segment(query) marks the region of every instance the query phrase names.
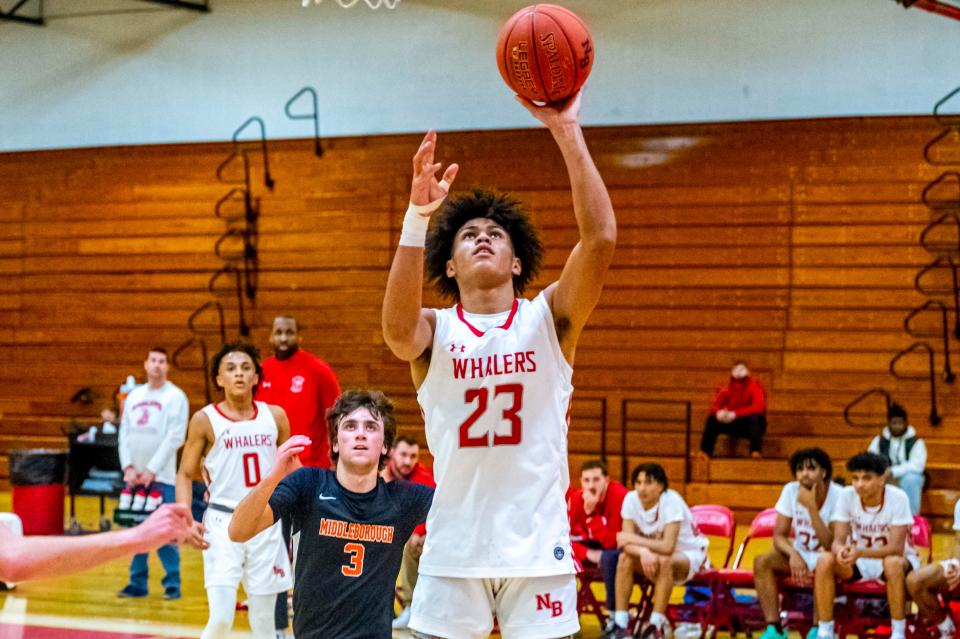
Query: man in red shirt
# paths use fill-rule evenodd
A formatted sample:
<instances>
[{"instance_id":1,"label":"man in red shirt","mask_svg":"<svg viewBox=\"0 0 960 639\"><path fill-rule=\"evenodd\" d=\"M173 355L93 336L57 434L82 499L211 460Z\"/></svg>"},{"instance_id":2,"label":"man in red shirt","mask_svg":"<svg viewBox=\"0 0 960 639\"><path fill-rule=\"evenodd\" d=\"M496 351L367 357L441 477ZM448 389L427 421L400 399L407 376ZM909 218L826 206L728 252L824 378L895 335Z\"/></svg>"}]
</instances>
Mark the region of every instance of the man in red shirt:
<instances>
[{"instance_id":1,"label":"man in red shirt","mask_svg":"<svg viewBox=\"0 0 960 639\"><path fill-rule=\"evenodd\" d=\"M433 472L419 462L419 444L416 439L406 435L401 435L396 438L385 467L381 474L384 480L388 482L400 479L436 488ZM403 558L400 571L399 597L402 608L400 615L393 622L393 629L405 629L409 626L410 608L418 576L419 562L426 534L426 524L421 524L414 531L404 548Z\"/></svg>"},{"instance_id":2,"label":"man in red shirt","mask_svg":"<svg viewBox=\"0 0 960 639\"><path fill-rule=\"evenodd\" d=\"M762 441L767 425L765 414L765 392L759 381L751 377L746 362L740 360L734 364L729 381L718 391L713 401L701 440L700 459L706 461L713 455L715 443L718 436L725 433L735 437L749 437L751 457L761 458Z\"/></svg>"},{"instance_id":3,"label":"man in red shirt","mask_svg":"<svg viewBox=\"0 0 960 639\"><path fill-rule=\"evenodd\" d=\"M311 353L299 348L299 329L297 319L287 316L279 316L274 319L270 340L275 354L262 362L263 374L255 399L283 407L290 421L291 435L306 435L314 443L305 449L300 458L303 465L330 468L330 454L325 417L326 411L340 394L340 387L336 376L329 365Z\"/></svg>"},{"instance_id":4,"label":"man in red shirt","mask_svg":"<svg viewBox=\"0 0 960 639\"><path fill-rule=\"evenodd\" d=\"M615 610L615 583L619 552L617 545L617 535L622 529L621 509L624 498L629 492L621 483L610 481L606 463L600 460L591 460L583 463L580 473L581 490L568 490L568 511L574 557L584 566L599 566L603 575L607 597L607 607L609 611Z\"/></svg>"},{"instance_id":5,"label":"man in red shirt","mask_svg":"<svg viewBox=\"0 0 960 639\"><path fill-rule=\"evenodd\" d=\"M282 407L288 416L290 427L290 435L305 435L314 442L299 455L302 465L329 468L331 464L326 419L326 412L340 394L340 387L335 374L329 365L314 355L299 348L299 324L295 318L288 316L278 316L274 318L270 339L275 354L262 363L262 375L256 395L257 400ZM288 624L287 593L279 593L275 614L277 637L284 637ZM282 520L284 541L289 545L290 535L290 521Z\"/></svg>"}]
</instances>

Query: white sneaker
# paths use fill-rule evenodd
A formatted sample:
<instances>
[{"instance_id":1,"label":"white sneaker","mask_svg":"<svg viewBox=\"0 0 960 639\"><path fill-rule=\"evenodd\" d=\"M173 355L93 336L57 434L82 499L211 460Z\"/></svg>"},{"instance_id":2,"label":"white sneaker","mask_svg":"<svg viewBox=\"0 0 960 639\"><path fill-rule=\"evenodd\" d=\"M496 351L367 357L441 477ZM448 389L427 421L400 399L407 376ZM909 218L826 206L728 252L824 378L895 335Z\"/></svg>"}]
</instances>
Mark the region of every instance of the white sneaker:
<instances>
[{"instance_id":1,"label":"white sneaker","mask_svg":"<svg viewBox=\"0 0 960 639\"><path fill-rule=\"evenodd\" d=\"M399 630L408 629L411 615L411 609L409 607L403 609L399 615L392 621L392 628Z\"/></svg>"}]
</instances>

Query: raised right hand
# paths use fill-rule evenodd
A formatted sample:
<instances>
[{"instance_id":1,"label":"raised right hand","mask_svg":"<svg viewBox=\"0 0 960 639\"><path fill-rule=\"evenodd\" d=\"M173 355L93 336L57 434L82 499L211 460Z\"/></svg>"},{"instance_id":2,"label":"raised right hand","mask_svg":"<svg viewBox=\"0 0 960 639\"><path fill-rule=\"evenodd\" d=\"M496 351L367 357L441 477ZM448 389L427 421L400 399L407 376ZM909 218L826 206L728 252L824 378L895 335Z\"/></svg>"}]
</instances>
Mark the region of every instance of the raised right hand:
<instances>
[{"instance_id":1,"label":"raised right hand","mask_svg":"<svg viewBox=\"0 0 960 639\"><path fill-rule=\"evenodd\" d=\"M447 194L447 190L440 186L436 173L442 167L442 163L434 162L437 135L435 131L429 130L425 136L413 159L413 174L410 197L410 202L415 205L425 205L443 197ZM446 181L448 185L452 185L459 169L458 164L454 163L449 165L443 174L442 179Z\"/></svg>"},{"instance_id":2,"label":"raised right hand","mask_svg":"<svg viewBox=\"0 0 960 639\"><path fill-rule=\"evenodd\" d=\"M312 444L312 440L308 437L301 435L294 435L289 438L278 448L274 464L269 473L276 478L281 479L298 469L302 467L299 456L304 450Z\"/></svg>"}]
</instances>

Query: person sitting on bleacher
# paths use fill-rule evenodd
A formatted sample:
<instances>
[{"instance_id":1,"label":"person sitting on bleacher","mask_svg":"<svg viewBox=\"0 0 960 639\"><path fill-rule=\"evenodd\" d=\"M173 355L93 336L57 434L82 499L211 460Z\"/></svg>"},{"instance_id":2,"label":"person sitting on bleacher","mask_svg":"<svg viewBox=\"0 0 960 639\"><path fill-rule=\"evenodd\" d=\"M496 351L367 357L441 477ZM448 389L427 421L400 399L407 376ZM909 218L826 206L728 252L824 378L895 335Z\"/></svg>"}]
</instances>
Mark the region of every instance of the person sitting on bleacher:
<instances>
[{"instance_id":1,"label":"person sitting on bleacher","mask_svg":"<svg viewBox=\"0 0 960 639\"><path fill-rule=\"evenodd\" d=\"M956 636L956 630L949 614L941 605L938 597L956 590L960 584L960 499L955 505L953 529L955 531L952 557L943 561L932 563L910 574L907 578L907 587L919 610L921 619L937 625L940 639L951 639Z\"/></svg>"},{"instance_id":2,"label":"person sitting on bleacher","mask_svg":"<svg viewBox=\"0 0 960 639\"><path fill-rule=\"evenodd\" d=\"M709 563L707 555L708 539L696 531L691 511L681 496L675 491L668 488L668 480L663 467L655 463L642 463L632 471L631 480L634 488L624 499L622 510L623 527L617 538L620 553L616 576L616 610L614 614L614 626L604 636L618 639L631 636L627 629L629 621L628 607L636 572L654 584L652 614L641 635L645 639L663 639L666 635L667 620L665 614L673 587L686 582Z\"/></svg>"},{"instance_id":3,"label":"person sitting on bleacher","mask_svg":"<svg viewBox=\"0 0 960 639\"><path fill-rule=\"evenodd\" d=\"M852 485L843 488L832 518L834 525L834 540L831 550L820 553L815 570L815 604L820 618L817 639L834 639L833 611L837 581L848 583L864 580L885 580L891 617L891 639L905 639L906 590L905 576L920 564L909 538L913 522L907 495L902 489L886 483L887 458L866 451L853 457L846 463Z\"/></svg>"},{"instance_id":4,"label":"person sitting on bleacher","mask_svg":"<svg viewBox=\"0 0 960 639\"><path fill-rule=\"evenodd\" d=\"M754 563L754 578L757 595L768 626L760 639L787 639L787 633L781 625L777 576L791 577L798 582L811 581L819 553L833 544L833 533L830 522L842 489L832 482L832 463L827 453L819 448L797 450L789 459L789 465L795 480L785 485L775 507L777 514L772 551L756 557Z\"/></svg>"},{"instance_id":5,"label":"person sitting on bleacher","mask_svg":"<svg viewBox=\"0 0 960 639\"><path fill-rule=\"evenodd\" d=\"M888 409L888 426L883 429L882 433L873 439L868 447L868 451L885 457L890 465L888 472L890 480L905 491L909 499L912 514L919 515L921 503L921 493L924 483L924 472L927 459L927 452L924 440L918 436L914 426L908 425L907 412L900 404L892 403Z\"/></svg>"},{"instance_id":6,"label":"person sitting on bleacher","mask_svg":"<svg viewBox=\"0 0 960 639\"><path fill-rule=\"evenodd\" d=\"M762 441L767 428L765 391L759 381L752 377L746 362L739 360L733 365L729 380L717 392L711 405L710 410L701 439L699 458L705 462L713 456L716 441L720 434L727 434L733 437L747 437L750 442L750 457L758 458L762 456Z\"/></svg>"},{"instance_id":7,"label":"person sitting on bleacher","mask_svg":"<svg viewBox=\"0 0 960 639\"><path fill-rule=\"evenodd\" d=\"M622 484L610 480L606 463L600 460L590 460L583 463L580 472L581 490L569 490L567 503L573 554L583 566L600 566L607 595L607 607L610 612L615 609L615 582L618 558L617 537L622 528L621 505L628 491Z\"/></svg>"}]
</instances>

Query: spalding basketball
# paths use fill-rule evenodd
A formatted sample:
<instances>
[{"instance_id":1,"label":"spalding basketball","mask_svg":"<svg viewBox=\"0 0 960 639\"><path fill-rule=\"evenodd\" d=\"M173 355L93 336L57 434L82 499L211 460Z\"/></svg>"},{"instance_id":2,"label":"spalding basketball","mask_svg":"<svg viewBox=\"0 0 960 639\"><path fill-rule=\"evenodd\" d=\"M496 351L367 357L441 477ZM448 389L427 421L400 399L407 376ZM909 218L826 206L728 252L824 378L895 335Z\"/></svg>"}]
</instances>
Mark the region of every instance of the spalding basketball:
<instances>
[{"instance_id":1,"label":"spalding basketball","mask_svg":"<svg viewBox=\"0 0 960 639\"><path fill-rule=\"evenodd\" d=\"M507 21L500 31L497 46L497 60L500 73L509 87L518 94L533 101L550 103L560 101L574 94L583 84L590 73L594 56L593 42L587 26L576 14L562 7L551 4L535 4L520 10Z\"/></svg>"}]
</instances>

